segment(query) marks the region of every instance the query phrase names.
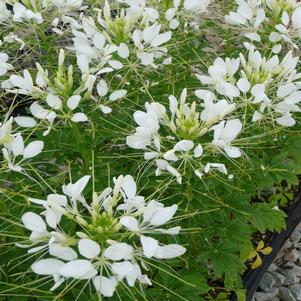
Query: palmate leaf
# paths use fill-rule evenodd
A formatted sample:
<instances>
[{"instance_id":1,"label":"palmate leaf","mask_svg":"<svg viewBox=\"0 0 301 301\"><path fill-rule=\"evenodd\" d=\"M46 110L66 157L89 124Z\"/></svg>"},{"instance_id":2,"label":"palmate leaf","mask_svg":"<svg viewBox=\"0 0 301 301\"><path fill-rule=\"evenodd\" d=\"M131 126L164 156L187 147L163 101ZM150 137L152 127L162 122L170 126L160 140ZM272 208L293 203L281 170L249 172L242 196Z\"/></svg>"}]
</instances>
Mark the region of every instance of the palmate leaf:
<instances>
[{"instance_id":1,"label":"palmate leaf","mask_svg":"<svg viewBox=\"0 0 301 301\"><path fill-rule=\"evenodd\" d=\"M241 275L245 268L244 262L243 261L238 254L235 249L235 244L232 249L228 247L223 244L219 244L219 245L215 247L213 246L209 248L207 252L205 252L203 259L205 258L211 262L213 270L213 275L215 280L222 278L224 282L224 285L227 290L237 290L243 288L242 282Z\"/></svg>"},{"instance_id":2,"label":"palmate leaf","mask_svg":"<svg viewBox=\"0 0 301 301\"><path fill-rule=\"evenodd\" d=\"M190 301L197 300L203 301L202 300L201 295L203 295L207 293L211 288L211 287L207 285L207 282L204 276L200 273L188 270L184 273L189 275L183 275L183 280L193 285L194 285L194 287L185 285L181 285L179 282L177 287L178 287L175 291L180 295Z\"/></svg>"},{"instance_id":3,"label":"palmate leaf","mask_svg":"<svg viewBox=\"0 0 301 301\"><path fill-rule=\"evenodd\" d=\"M248 210L249 212L252 216L252 221L256 229L263 233L264 232L268 230L280 232L281 230L285 229L285 219L286 215L282 210L278 210L277 208L273 209L274 205L273 204L263 203L256 203Z\"/></svg>"},{"instance_id":4,"label":"palmate leaf","mask_svg":"<svg viewBox=\"0 0 301 301\"><path fill-rule=\"evenodd\" d=\"M224 282L225 288L230 290L234 288L242 286L241 278L241 274L244 268L243 262L238 255L232 254L230 250L224 249L218 249L213 252L212 256L212 260L214 272L217 277L224 276Z\"/></svg>"}]
</instances>

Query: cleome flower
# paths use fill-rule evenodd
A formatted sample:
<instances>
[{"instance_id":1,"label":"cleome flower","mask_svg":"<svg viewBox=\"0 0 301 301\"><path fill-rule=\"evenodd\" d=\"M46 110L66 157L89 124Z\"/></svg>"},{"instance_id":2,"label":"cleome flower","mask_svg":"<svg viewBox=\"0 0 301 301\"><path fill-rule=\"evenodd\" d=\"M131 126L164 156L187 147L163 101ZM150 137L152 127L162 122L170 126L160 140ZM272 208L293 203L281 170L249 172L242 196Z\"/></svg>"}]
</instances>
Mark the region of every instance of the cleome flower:
<instances>
[{"instance_id":1,"label":"cleome flower","mask_svg":"<svg viewBox=\"0 0 301 301\"><path fill-rule=\"evenodd\" d=\"M273 123L274 119L281 126L289 127L295 124L293 113L300 111L299 104L301 100L298 81L300 76L296 69L298 61L298 57L293 57L292 52L288 52L281 62L278 56L274 55L268 58L262 56L258 50L250 48L247 58L241 53L239 59L216 59L213 66L208 69L209 75L196 75L203 85L209 86L211 90L227 98L239 108L247 110L248 114L252 116L252 122L264 121ZM209 92L205 90L197 90L196 95L203 100ZM233 73L226 71L230 68L233 61L237 62Z\"/></svg>"},{"instance_id":2,"label":"cleome flower","mask_svg":"<svg viewBox=\"0 0 301 301\"><path fill-rule=\"evenodd\" d=\"M49 194L46 200L29 198L29 201L40 206L45 210L40 213L27 212L22 217L23 226L31 232L29 239L30 244L24 245L18 244L19 247L29 248L28 253L44 253L31 266L32 271L39 275L52 276L55 283L51 290L58 288L62 283L71 280L82 280L92 282L95 289L100 296L111 297L118 288L121 282L125 285L132 287L138 282L142 285L153 285L148 277L148 262L153 259L157 261L179 257L185 253L186 249L178 244L162 244L158 238L164 235L173 236L179 234L181 228L177 226L171 227L165 227L172 221L177 209L177 205L167 206L156 200L147 201L144 197L137 194L137 186L132 176L128 175L114 178L114 188L108 187L101 194L93 193L92 202L87 202L82 193L90 180L90 176L84 176L75 183L70 183L62 187L63 194Z\"/></svg>"},{"instance_id":3,"label":"cleome flower","mask_svg":"<svg viewBox=\"0 0 301 301\"><path fill-rule=\"evenodd\" d=\"M22 165L25 160L35 157L41 153L44 147L43 141L38 140L31 142L25 147L23 138L21 134L17 133L11 138L7 140L10 141L5 143L2 149L3 156L7 164L8 169L12 171L21 172L23 171Z\"/></svg>"},{"instance_id":4,"label":"cleome flower","mask_svg":"<svg viewBox=\"0 0 301 301\"><path fill-rule=\"evenodd\" d=\"M268 37L271 43L272 51L275 53L279 53L282 47L280 41L293 46L293 47L298 48L295 42L300 37L301 31L301 24L300 20L301 10L301 5L299 1L295 0L236 0L237 6L237 11L232 11L225 17L225 21L229 24L240 28L243 28L245 37L249 39L252 43L261 42L266 37Z\"/></svg>"},{"instance_id":5,"label":"cleome flower","mask_svg":"<svg viewBox=\"0 0 301 301\"><path fill-rule=\"evenodd\" d=\"M205 102L201 105L194 102L190 105L186 102L187 94L187 90L183 89L179 102L172 94L169 98L169 108L170 114L167 114L166 109L163 105L155 102L145 104L146 112L138 111L134 112L134 119L138 126L135 133L127 137L126 142L129 147L136 149L143 150L145 160L154 160L157 168L156 175L161 175L162 171L166 171L176 178L177 182L181 184L183 175L189 168L199 177L209 172L212 168L227 174L226 167L221 163L213 162L210 160L216 160L216 153L221 153L227 158L237 158L241 156L241 151L232 144L242 129L242 123L237 119L224 120L235 109L235 105L229 103L225 100L216 101L215 96L210 92L203 90L198 90L198 94L205 98ZM214 137L210 134L214 131Z\"/></svg>"},{"instance_id":6,"label":"cleome flower","mask_svg":"<svg viewBox=\"0 0 301 301\"><path fill-rule=\"evenodd\" d=\"M73 82L73 69L71 64L66 72L64 68L65 52L61 49L58 60L58 68L53 79L50 77L47 70L45 70L37 63L37 69L38 71L34 82L31 75L27 69L23 70L23 76L12 74L7 81L2 82L2 87L9 92L28 95L35 99L28 109L34 118L29 117L21 116L15 118L16 123L23 127L32 127L37 124L35 118L43 122L47 127L44 132L44 136L48 135L53 126L54 121L57 120L64 122L86 122L88 118L85 113L79 111L79 106L83 98L80 94L86 91L90 92L93 88L95 77L87 75L83 76L80 86L76 89L74 89Z\"/></svg>"}]
</instances>

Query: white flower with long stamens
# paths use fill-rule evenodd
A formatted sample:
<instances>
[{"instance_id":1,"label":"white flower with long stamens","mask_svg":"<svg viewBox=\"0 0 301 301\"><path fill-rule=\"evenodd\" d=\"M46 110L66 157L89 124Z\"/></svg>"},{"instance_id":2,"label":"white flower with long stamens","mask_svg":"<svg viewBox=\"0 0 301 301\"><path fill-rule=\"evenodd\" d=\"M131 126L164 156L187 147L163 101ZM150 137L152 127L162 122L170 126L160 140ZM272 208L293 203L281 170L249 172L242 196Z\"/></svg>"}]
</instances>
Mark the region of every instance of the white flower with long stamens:
<instances>
[{"instance_id":1,"label":"white flower with long stamens","mask_svg":"<svg viewBox=\"0 0 301 301\"><path fill-rule=\"evenodd\" d=\"M263 120L271 121L275 120L279 125L289 127L295 124L293 113L300 111L299 104L301 100L298 81L301 76L296 69L298 58L293 56L291 51L288 52L281 62L277 54L267 58L262 56L260 52L252 47L249 51L247 58L240 53L240 63L236 72L229 76L225 76L226 68L222 60L216 60L214 65L208 68L209 76L197 75L203 84L208 85L214 91L226 97L238 107L252 111L248 114L252 116L252 122L257 122ZM195 93L199 98L204 99L205 105L210 106L216 97L213 93L206 90L197 90ZM222 86L230 85L233 89L227 90L221 89L218 79L225 82ZM220 102L220 108L226 110L227 105ZM237 95L230 92L238 91ZM230 63L229 59L224 60ZM216 110L218 108L216 103Z\"/></svg>"},{"instance_id":2,"label":"white flower with long stamens","mask_svg":"<svg viewBox=\"0 0 301 301\"><path fill-rule=\"evenodd\" d=\"M185 88L181 94L179 102L173 95L169 96L169 107L170 115L167 114L167 110L163 105L154 102L145 104L146 112L138 111L134 112L134 119L138 126L134 135L128 136L126 140L127 145L132 148L144 151L144 159L148 161L154 161L156 168L155 175L160 176L162 172L166 172L173 176L180 185L183 179L182 174L182 169L192 168L194 174L203 174L204 168L210 161L209 157L215 155L214 149L205 143L209 140L212 141L212 144L224 150L227 157L234 158L240 157L240 150L230 144L236 137L241 129L241 124L239 120L235 120L240 124L239 130L232 126L233 121L227 121L227 126L222 130L218 131L225 123L224 119L235 110L235 105L230 103L226 100L216 101L215 95L209 91L205 90L197 90L196 94L200 99L204 100L204 104L198 105L195 101L190 105L186 103L187 91ZM214 137L210 137L210 129L216 128ZM227 67L235 73L236 67Z\"/></svg>"},{"instance_id":3,"label":"white flower with long stamens","mask_svg":"<svg viewBox=\"0 0 301 301\"><path fill-rule=\"evenodd\" d=\"M30 95L34 97L40 97L43 93L46 86L46 83L41 78L41 73L38 71L36 75L35 84L32 77L30 73L27 69L23 69L23 76L14 74L10 75L9 79L4 81L1 83L1 87L7 91L12 93L19 94Z\"/></svg>"},{"instance_id":4,"label":"white flower with long stamens","mask_svg":"<svg viewBox=\"0 0 301 301\"><path fill-rule=\"evenodd\" d=\"M167 53L167 48L162 46L171 39L172 34L169 30L169 32L160 33L161 29L161 25L157 24L154 24L141 31L137 29L133 32L132 38L134 43L137 48L137 56L141 63L141 64L146 66L154 64L155 59L160 57Z\"/></svg>"},{"instance_id":5,"label":"white flower with long stamens","mask_svg":"<svg viewBox=\"0 0 301 301\"><path fill-rule=\"evenodd\" d=\"M3 156L7 163L8 169L12 171L21 172L23 171L22 165L26 160L35 157L41 153L44 147L44 142L39 140L31 142L25 147L23 138L21 134L16 134L14 138L10 142L5 144L5 146L2 150Z\"/></svg>"},{"instance_id":6,"label":"white flower with long stamens","mask_svg":"<svg viewBox=\"0 0 301 301\"><path fill-rule=\"evenodd\" d=\"M132 288L137 281L142 285L152 285L151 281L143 271L149 269L148 260L162 260L180 257L186 252L185 248L178 244L162 244L161 237L167 235L178 235L181 228L177 226L166 226L172 223L177 210L177 205L165 206L160 202L155 200L147 201L141 196L137 194L137 186L132 176L128 175L114 179L115 184L113 188L108 187L100 194L93 193L92 202L87 203L82 194L91 176L84 176L75 183L70 183L63 186L64 195L52 194L45 200L29 198L30 201L43 207L44 211L40 213L46 220L46 224L40 215L32 212L25 213L22 218L25 228L32 232L29 239L30 245L17 245L21 247L30 247L29 254L48 250L47 254L32 264L31 268L34 273L53 277L55 283L51 290L56 289L66 281L73 279L92 282L98 294L105 297L111 297L118 288L120 281ZM77 227L68 228L69 236L64 233L64 221L68 221L81 229L81 233L77 231Z\"/></svg>"},{"instance_id":7,"label":"white flower with long stamens","mask_svg":"<svg viewBox=\"0 0 301 301\"><path fill-rule=\"evenodd\" d=\"M262 36L268 36L271 43L272 53L279 53L282 47L281 43L284 43L294 47L294 48L298 48L297 41L300 35L300 20L301 4L296 0L286 0L282 1L274 0L268 0L264 1L258 0L236 0L237 6L237 11L231 11L225 18L226 22L244 33L244 36L252 42L244 44L251 48L253 43L261 42Z\"/></svg>"},{"instance_id":8,"label":"white flower with long stamens","mask_svg":"<svg viewBox=\"0 0 301 301\"><path fill-rule=\"evenodd\" d=\"M112 60L112 54L118 51L118 46L108 43L106 37L98 30L94 20L90 17L85 17L87 18L83 18L81 26L82 31L77 30L73 30L74 37L73 40L77 58L77 62L78 66L83 74L87 73L91 73L102 74L109 73L119 69L123 68L123 64L117 60Z\"/></svg>"},{"instance_id":9,"label":"white flower with long stamens","mask_svg":"<svg viewBox=\"0 0 301 301\"><path fill-rule=\"evenodd\" d=\"M241 152L238 147L231 146L231 142L235 139L242 129L242 125L240 121L238 119L234 120L230 120L226 122L224 121L220 122L219 124L212 127L212 130L214 130L214 139L211 143L219 148L223 149L230 158L237 158L241 156Z\"/></svg>"},{"instance_id":10,"label":"white flower with long stamens","mask_svg":"<svg viewBox=\"0 0 301 301\"><path fill-rule=\"evenodd\" d=\"M214 86L218 93L231 99L235 97L239 96L239 90L235 84L235 77L234 77L238 70L240 65L240 59L231 59L227 58L224 60L221 58L217 58L214 62L214 64L208 68L208 75L197 75L197 77L201 82L202 84L207 85Z\"/></svg>"}]
</instances>

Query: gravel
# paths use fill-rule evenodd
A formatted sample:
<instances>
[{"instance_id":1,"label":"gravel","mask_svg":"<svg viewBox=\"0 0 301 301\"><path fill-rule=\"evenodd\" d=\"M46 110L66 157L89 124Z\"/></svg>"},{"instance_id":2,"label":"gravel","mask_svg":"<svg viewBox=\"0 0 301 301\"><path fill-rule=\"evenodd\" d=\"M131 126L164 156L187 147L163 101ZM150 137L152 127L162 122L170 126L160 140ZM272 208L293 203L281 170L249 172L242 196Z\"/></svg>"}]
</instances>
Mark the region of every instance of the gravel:
<instances>
[{"instance_id":1,"label":"gravel","mask_svg":"<svg viewBox=\"0 0 301 301\"><path fill-rule=\"evenodd\" d=\"M254 295L252 301L301 301L301 223L300 223L283 246L276 258L262 278L257 291Z\"/></svg>"}]
</instances>

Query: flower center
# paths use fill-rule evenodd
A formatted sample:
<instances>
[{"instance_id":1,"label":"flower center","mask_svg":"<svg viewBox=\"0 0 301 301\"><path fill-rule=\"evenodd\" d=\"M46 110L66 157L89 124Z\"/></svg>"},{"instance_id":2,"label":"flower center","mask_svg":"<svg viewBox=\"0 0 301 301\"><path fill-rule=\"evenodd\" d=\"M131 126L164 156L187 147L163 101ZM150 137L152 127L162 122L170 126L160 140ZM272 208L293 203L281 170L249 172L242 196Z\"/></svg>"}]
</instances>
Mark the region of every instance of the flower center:
<instances>
[{"instance_id":1,"label":"flower center","mask_svg":"<svg viewBox=\"0 0 301 301\"><path fill-rule=\"evenodd\" d=\"M116 233L118 232L120 228L118 220L106 212L99 213L99 212L94 213L91 222L87 227L89 232L94 240L100 242L105 242L110 238Z\"/></svg>"},{"instance_id":2,"label":"flower center","mask_svg":"<svg viewBox=\"0 0 301 301\"><path fill-rule=\"evenodd\" d=\"M187 104L184 104L180 106L179 110L177 110L175 122L176 127L175 132L180 138L194 141L194 140L198 139L201 134L201 125L199 115L199 113L195 111L196 104L197 103L193 102L190 108Z\"/></svg>"}]
</instances>

